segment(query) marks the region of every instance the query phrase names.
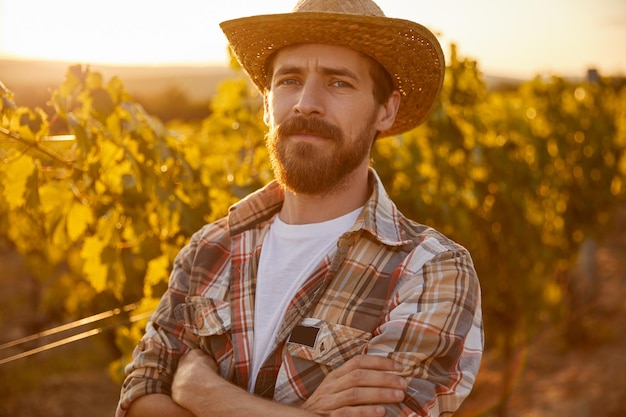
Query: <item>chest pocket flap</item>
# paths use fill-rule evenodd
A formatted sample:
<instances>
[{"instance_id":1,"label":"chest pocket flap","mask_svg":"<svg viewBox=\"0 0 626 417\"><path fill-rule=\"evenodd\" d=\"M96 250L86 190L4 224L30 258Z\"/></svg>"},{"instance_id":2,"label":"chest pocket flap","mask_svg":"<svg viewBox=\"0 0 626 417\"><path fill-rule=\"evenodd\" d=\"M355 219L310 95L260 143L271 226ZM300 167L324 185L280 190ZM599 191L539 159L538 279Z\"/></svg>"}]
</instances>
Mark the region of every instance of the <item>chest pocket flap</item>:
<instances>
[{"instance_id":1,"label":"chest pocket flap","mask_svg":"<svg viewBox=\"0 0 626 417\"><path fill-rule=\"evenodd\" d=\"M302 321L300 325L295 328L287 342L287 349L289 354L295 357L308 360L334 368L341 365L354 356L362 352L365 345L371 338L371 334L360 329L353 328L343 325L312 318L307 318Z\"/></svg>"},{"instance_id":2,"label":"chest pocket flap","mask_svg":"<svg viewBox=\"0 0 626 417\"><path fill-rule=\"evenodd\" d=\"M230 304L226 301L197 296L192 297L187 297L184 304L177 306L176 311L177 319L183 322L187 331L194 335L199 337L208 336L215 336L227 333L231 327Z\"/></svg>"}]
</instances>

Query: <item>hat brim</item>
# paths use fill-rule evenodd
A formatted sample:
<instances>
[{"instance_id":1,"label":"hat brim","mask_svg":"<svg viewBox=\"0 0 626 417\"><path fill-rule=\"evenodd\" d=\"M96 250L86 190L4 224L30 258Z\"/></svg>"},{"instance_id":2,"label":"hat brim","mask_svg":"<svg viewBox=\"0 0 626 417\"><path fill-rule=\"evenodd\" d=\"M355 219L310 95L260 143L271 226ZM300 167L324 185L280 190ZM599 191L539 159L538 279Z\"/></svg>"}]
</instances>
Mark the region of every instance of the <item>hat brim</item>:
<instances>
[{"instance_id":1,"label":"hat brim","mask_svg":"<svg viewBox=\"0 0 626 417\"><path fill-rule=\"evenodd\" d=\"M315 12L299 12L295 13L252 16L223 22L219 25L225 34L236 57L257 88L263 93L267 85L266 61L273 53L286 46L304 43L315 43L337 45L347 47L369 56L383 65L393 79L395 88L403 95L394 126L389 131L381 132L381 136L391 136L408 131L425 121L436 102L443 82L445 67L444 56L437 38L426 28L412 21L385 17Z\"/></svg>"}]
</instances>

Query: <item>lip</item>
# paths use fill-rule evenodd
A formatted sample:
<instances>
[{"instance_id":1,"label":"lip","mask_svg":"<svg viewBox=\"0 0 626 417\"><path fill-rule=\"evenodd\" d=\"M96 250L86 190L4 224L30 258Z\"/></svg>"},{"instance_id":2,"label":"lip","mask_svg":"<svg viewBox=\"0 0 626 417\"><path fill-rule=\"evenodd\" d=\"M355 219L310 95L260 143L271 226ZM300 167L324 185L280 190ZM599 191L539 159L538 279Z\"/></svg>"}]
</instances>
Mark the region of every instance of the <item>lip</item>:
<instances>
[{"instance_id":1,"label":"lip","mask_svg":"<svg viewBox=\"0 0 626 417\"><path fill-rule=\"evenodd\" d=\"M289 135L292 139L298 140L309 141L317 141L328 140L328 138L312 133L307 133L303 132L301 133L296 133Z\"/></svg>"}]
</instances>

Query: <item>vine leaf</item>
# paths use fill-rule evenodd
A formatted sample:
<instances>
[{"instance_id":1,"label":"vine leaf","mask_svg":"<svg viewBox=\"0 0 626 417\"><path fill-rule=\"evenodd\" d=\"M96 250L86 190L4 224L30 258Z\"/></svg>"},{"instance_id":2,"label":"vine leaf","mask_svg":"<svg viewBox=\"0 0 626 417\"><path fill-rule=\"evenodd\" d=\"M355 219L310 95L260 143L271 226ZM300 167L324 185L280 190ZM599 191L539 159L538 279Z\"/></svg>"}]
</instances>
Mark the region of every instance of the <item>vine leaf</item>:
<instances>
[{"instance_id":1,"label":"vine leaf","mask_svg":"<svg viewBox=\"0 0 626 417\"><path fill-rule=\"evenodd\" d=\"M80 253L81 258L84 259L83 270L86 278L97 292L103 292L107 287L107 280L108 270L107 266L102 263L102 254L107 244L97 236L90 236L85 238L83 247Z\"/></svg>"},{"instance_id":2,"label":"vine leaf","mask_svg":"<svg viewBox=\"0 0 626 417\"><path fill-rule=\"evenodd\" d=\"M92 209L78 201L74 201L69 210L67 217L67 232L69 239L73 242L77 241L85 232L90 225L94 222L94 217Z\"/></svg>"},{"instance_id":3,"label":"vine leaf","mask_svg":"<svg viewBox=\"0 0 626 417\"><path fill-rule=\"evenodd\" d=\"M37 170L35 165L30 157L23 155L23 156L9 163L2 164L2 171L5 177L4 184L1 190L9 209L14 210L24 206L28 189L29 179L32 175L36 175Z\"/></svg>"},{"instance_id":4,"label":"vine leaf","mask_svg":"<svg viewBox=\"0 0 626 417\"><path fill-rule=\"evenodd\" d=\"M170 263L167 255L164 254L149 261L147 266L147 270L144 281L144 295L151 298L153 294L152 287L162 282L167 282L169 274L168 273L170 267Z\"/></svg>"}]
</instances>

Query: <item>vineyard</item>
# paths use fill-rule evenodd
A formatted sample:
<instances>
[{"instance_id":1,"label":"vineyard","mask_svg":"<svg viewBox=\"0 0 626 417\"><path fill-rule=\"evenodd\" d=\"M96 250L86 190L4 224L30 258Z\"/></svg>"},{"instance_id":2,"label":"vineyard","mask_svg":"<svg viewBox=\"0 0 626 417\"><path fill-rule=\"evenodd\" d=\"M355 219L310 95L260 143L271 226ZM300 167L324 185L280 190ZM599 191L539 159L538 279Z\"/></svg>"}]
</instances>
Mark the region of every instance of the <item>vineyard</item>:
<instances>
[{"instance_id":1,"label":"vineyard","mask_svg":"<svg viewBox=\"0 0 626 417\"><path fill-rule=\"evenodd\" d=\"M173 258L194 231L225 214L230 205L272 179L265 147L261 96L252 88L242 73L220 84L205 120L164 122L149 113L125 90L123 79L107 79L85 67L74 66L67 69L65 81L53 91L47 108L21 107L9 84L0 88L0 250L17 255L28 276L25 282L10 275L7 259L1 257L2 281L23 284L26 304L4 300L0 318L5 324L27 307L34 319L0 336L0 344L107 311L116 311L98 331L100 343L73 351L76 369L107 369L113 385L121 382L123 367L141 333L146 320L166 286ZM626 272L616 267L606 276L606 255L615 263L626 250L626 89L622 80L610 78L573 82L557 77L539 77L505 90L488 90L476 62L457 56L453 46L441 100L426 124L400 136L377 140L372 161L394 201L405 215L440 230L471 250L482 285L487 357L498 366L496 391L491 393L490 415L505 416L510 388L519 376L519 356L534 338L552 328L551 341L569 350L609 343L619 335L624 323L607 322L607 314L597 314L607 276L621 289ZM37 385L37 369L53 374L73 367L50 351L0 365L0 402ZM0 359L19 355L48 343L46 337L0 351ZM49 358L44 367L38 357ZM0 416L13 410L0 408Z\"/></svg>"}]
</instances>

